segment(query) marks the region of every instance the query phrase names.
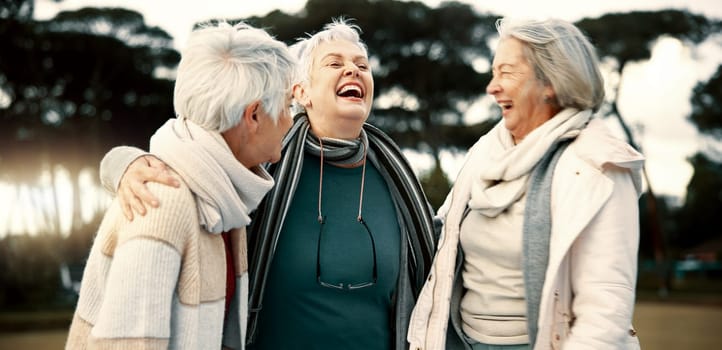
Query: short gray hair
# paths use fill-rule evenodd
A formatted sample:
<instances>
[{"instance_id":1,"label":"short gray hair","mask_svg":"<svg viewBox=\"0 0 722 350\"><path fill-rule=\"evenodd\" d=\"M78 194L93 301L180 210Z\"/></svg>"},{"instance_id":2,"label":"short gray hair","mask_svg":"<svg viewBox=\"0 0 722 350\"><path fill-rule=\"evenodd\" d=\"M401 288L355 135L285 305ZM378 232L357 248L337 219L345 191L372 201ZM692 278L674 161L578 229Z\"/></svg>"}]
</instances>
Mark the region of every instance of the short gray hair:
<instances>
[{"instance_id":1,"label":"short gray hair","mask_svg":"<svg viewBox=\"0 0 722 350\"><path fill-rule=\"evenodd\" d=\"M513 37L521 41L524 45L524 51L525 57L534 69L536 78L544 84L551 85L556 94L556 102L561 108L571 107L579 109L591 109L596 112L604 101L604 82L599 67L599 61L594 47L583 33L575 26L568 22L554 19L548 20L518 20L500 19L495 23L501 39Z\"/></svg>"},{"instance_id":2,"label":"short gray hair","mask_svg":"<svg viewBox=\"0 0 722 350\"><path fill-rule=\"evenodd\" d=\"M174 108L177 115L191 120L205 129L221 132L228 130L240 123L245 108L252 103L260 100L263 108L275 122L283 108L288 108L287 101L294 78L296 61L285 44L276 40L263 30L252 27L244 23L232 25L224 21L214 24L207 24L191 33L186 48L182 51L174 91Z\"/></svg>"},{"instance_id":3,"label":"short gray hair","mask_svg":"<svg viewBox=\"0 0 722 350\"><path fill-rule=\"evenodd\" d=\"M297 42L289 48L298 61L296 75L294 84L309 83L311 70L313 65L313 59L312 55L314 50L323 43L338 40L342 40L350 42L358 46L367 57L368 51L366 46L360 38L361 29L358 25L350 24L350 20L343 18L336 18L324 26L323 30L312 35L310 33L305 37L297 39ZM294 113L304 112L303 106L294 101L292 108Z\"/></svg>"}]
</instances>

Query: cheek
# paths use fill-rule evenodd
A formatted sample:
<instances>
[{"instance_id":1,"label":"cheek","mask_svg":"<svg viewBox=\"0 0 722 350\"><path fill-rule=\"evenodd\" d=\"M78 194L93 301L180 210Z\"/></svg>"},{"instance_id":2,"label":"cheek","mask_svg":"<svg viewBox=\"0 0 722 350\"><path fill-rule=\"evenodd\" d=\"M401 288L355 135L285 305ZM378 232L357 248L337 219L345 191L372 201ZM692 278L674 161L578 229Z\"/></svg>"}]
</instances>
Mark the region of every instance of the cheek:
<instances>
[{"instance_id":1,"label":"cheek","mask_svg":"<svg viewBox=\"0 0 722 350\"><path fill-rule=\"evenodd\" d=\"M366 84L368 88L369 92L368 90L367 96L373 98L374 90L374 83L373 76L369 73L367 78L366 80Z\"/></svg>"}]
</instances>

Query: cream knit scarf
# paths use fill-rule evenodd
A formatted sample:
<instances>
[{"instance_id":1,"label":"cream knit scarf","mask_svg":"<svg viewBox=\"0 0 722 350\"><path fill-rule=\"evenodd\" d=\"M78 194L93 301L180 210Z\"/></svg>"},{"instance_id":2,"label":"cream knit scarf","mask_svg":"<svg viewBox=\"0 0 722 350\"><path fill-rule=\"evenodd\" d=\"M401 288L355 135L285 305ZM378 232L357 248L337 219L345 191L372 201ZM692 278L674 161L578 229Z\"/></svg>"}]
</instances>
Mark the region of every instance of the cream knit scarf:
<instances>
[{"instance_id":1,"label":"cream knit scarf","mask_svg":"<svg viewBox=\"0 0 722 350\"><path fill-rule=\"evenodd\" d=\"M181 117L177 119L170 119L150 138L150 152L158 156L179 174L194 194L201 224L209 232L220 233L236 228L244 227L250 223L249 213L253 211L275 182L261 166L250 170L241 164L234 156L220 133L205 130L190 120Z\"/></svg>"},{"instance_id":2,"label":"cream knit scarf","mask_svg":"<svg viewBox=\"0 0 722 350\"><path fill-rule=\"evenodd\" d=\"M485 141L479 145L480 149L475 152L478 156L469 164L479 169L479 177L474 180L471 187L471 198L469 202L470 209L480 210L482 214L488 217L496 217L525 193L530 172L547 151L551 148L554 143L564 139L576 137L591 117L591 110L580 111L570 108L561 111L543 124L532 131L519 144L514 145L510 132L505 128L503 119L484 137Z\"/></svg>"}]
</instances>

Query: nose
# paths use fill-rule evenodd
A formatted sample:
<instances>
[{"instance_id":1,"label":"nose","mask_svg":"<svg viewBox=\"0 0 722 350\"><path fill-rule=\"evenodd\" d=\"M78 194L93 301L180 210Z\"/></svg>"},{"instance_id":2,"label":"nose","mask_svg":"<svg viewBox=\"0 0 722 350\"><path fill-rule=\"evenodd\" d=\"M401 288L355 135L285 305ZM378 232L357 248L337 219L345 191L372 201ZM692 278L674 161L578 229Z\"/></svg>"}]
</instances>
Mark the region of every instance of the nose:
<instances>
[{"instance_id":1,"label":"nose","mask_svg":"<svg viewBox=\"0 0 722 350\"><path fill-rule=\"evenodd\" d=\"M501 89L500 85L497 82L495 77L492 77L492 78L486 87L486 93L490 95L493 95L499 92Z\"/></svg>"},{"instance_id":2,"label":"nose","mask_svg":"<svg viewBox=\"0 0 722 350\"><path fill-rule=\"evenodd\" d=\"M344 74L346 76L359 76L359 72L360 72L359 68L354 63L350 62L345 65L345 69Z\"/></svg>"}]
</instances>

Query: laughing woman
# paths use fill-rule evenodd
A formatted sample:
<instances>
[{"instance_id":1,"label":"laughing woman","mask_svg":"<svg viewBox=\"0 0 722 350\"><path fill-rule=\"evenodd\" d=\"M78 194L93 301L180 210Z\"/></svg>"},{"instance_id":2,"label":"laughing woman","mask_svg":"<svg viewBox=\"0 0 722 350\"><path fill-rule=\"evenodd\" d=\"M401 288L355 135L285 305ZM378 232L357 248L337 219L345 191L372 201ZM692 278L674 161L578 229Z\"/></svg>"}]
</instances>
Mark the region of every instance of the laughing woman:
<instances>
[{"instance_id":1,"label":"laughing woman","mask_svg":"<svg viewBox=\"0 0 722 350\"><path fill-rule=\"evenodd\" d=\"M497 22L500 38L492 65L493 77L487 88L502 110L503 120L471 148L450 194L439 212L444 219L443 233L430 275L413 313L408 338L412 349L472 349L476 350L567 349L638 349L639 344L631 325L634 302L639 235L638 212L643 157L628 145L612 136L601 121L593 116L603 102L604 87L593 46L574 25L561 21L502 21Z\"/></svg>"}]
</instances>

